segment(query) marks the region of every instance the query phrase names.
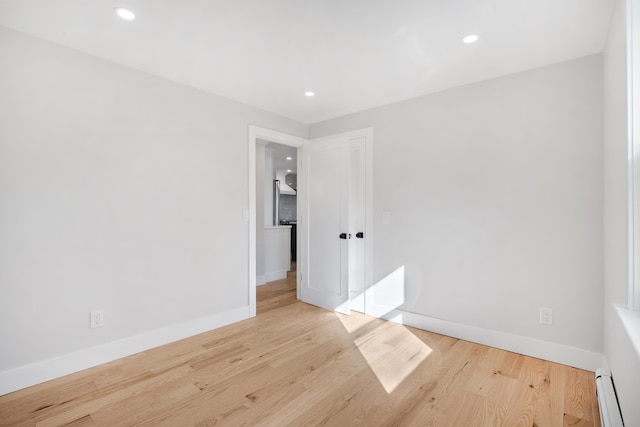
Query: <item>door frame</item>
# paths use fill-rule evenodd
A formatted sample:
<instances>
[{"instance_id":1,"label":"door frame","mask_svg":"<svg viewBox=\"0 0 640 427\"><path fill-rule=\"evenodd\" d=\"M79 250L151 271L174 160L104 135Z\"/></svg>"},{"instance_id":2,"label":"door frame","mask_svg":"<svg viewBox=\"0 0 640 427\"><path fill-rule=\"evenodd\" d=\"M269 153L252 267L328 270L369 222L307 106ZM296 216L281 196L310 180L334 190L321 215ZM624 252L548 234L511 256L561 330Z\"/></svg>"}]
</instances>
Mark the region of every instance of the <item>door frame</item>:
<instances>
[{"instance_id":1,"label":"door frame","mask_svg":"<svg viewBox=\"0 0 640 427\"><path fill-rule=\"evenodd\" d=\"M248 262L249 266L248 289L249 293L249 316L252 317L256 316L256 145L259 139L299 148L310 141L306 139L253 125L249 125L248 134L248 179L249 197L248 201L249 211L249 258ZM305 182L298 182L298 193L302 195L306 193ZM296 274L297 289L299 295L300 283L300 268ZM297 170L301 171L301 156L297 155ZM303 213L298 207L298 222L303 217ZM298 241L298 253L301 245L307 242ZM298 230L296 238L300 238L299 226Z\"/></svg>"},{"instance_id":2,"label":"door frame","mask_svg":"<svg viewBox=\"0 0 640 427\"><path fill-rule=\"evenodd\" d=\"M248 258L249 270L248 274L249 316L254 318L256 314L256 144L258 139L265 140L295 147L299 149L312 142L330 138L341 137L351 139L365 137L365 284L364 288L365 296L365 313L369 314L373 276L373 244L374 240L373 201L373 131L372 127L316 138L311 140L249 124L248 135L248 170L249 180L248 184L249 192L248 198L249 214L249 251ZM304 260L304 256L308 251L308 244L306 236L301 229L306 229L307 211L307 184L306 179L298 180L297 235L298 242L297 249L298 268L296 273L297 293L298 298L300 294L302 273L307 267ZM303 156L300 149L297 158L298 175L304 176Z\"/></svg>"}]
</instances>

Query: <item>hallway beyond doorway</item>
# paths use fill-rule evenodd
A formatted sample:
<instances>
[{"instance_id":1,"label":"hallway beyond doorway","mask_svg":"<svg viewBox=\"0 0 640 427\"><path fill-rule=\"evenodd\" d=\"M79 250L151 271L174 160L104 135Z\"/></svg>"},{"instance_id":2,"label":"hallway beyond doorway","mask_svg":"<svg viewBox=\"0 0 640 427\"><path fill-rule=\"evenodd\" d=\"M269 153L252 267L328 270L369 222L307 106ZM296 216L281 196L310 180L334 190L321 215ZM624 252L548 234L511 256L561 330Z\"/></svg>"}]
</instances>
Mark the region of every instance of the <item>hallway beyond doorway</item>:
<instances>
[{"instance_id":1,"label":"hallway beyond doorway","mask_svg":"<svg viewBox=\"0 0 640 427\"><path fill-rule=\"evenodd\" d=\"M297 302L296 291L296 263L291 261L291 268L288 272L286 278L267 283L258 287L256 291L256 298L257 306L256 308L257 314L265 313Z\"/></svg>"}]
</instances>

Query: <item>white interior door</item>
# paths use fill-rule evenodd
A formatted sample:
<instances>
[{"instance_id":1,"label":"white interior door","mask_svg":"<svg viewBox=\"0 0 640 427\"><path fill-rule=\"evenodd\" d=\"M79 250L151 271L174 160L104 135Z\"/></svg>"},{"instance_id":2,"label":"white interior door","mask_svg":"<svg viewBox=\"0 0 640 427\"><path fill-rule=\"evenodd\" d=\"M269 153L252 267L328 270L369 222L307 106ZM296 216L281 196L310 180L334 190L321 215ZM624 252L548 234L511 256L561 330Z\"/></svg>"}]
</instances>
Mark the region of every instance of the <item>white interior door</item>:
<instances>
[{"instance_id":1,"label":"white interior door","mask_svg":"<svg viewBox=\"0 0 640 427\"><path fill-rule=\"evenodd\" d=\"M349 139L344 137L334 137L313 142L303 147L304 159L303 167L306 171L307 193L307 219L304 229L306 236L307 247L304 255L307 267L301 285L301 300L331 310L349 314L350 310L349 277L349 246L351 241L349 227L350 153Z\"/></svg>"},{"instance_id":2,"label":"white interior door","mask_svg":"<svg viewBox=\"0 0 640 427\"><path fill-rule=\"evenodd\" d=\"M354 235L349 244L349 275L350 305L352 310L365 313L365 278L366 274L365 263L365 255L366 251L365 238L370 236L365 235L366 223L365 163L366 137L350 138L350 148L351 152L350 161L349 230Z\"/></svg>"}]
</instances>

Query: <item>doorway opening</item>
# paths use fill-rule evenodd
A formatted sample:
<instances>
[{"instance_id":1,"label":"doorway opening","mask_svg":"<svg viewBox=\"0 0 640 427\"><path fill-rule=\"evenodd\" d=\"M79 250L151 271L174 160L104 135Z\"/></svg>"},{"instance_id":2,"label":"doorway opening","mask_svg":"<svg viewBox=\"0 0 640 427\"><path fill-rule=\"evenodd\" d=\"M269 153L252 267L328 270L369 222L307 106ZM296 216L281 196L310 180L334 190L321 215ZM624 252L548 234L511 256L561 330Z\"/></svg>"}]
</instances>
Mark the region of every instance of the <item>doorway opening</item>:
<instances>
[{"instance_id":1,"label":"doorway opening","mask_svg":"<svg viewBox=\"0 0 640 427\"><path fill-rule=\"evenodd\" d=\"M374 302L371 295L373 257L372 148L373 130L369 128L321 138L312 141L251 125L249 134L249 316L256 316L256 293L258 281L258 261L267 251L258 244L260 233L280 234L279 241L285 246L286 240L276 229L286 228L292 231L290 226L295 225L295 239L289 238L287 247L290 252L294 241L296 246L291 257L279 257L295 262L296 296L305 302L332 310L347 313L352 309L367 313ZM295 151L297 159L295 182L285 172L291 168L282 168L285 173L277 174L278 167L265 174L267 150L270 145L276 150L280 144ZM284 180L284 188L291 187L296 197L295 221L285 218L280 210L288 208L274 198L274 194L281 194L276 188ZM353 282L353 293L349 290ZM283 269L291 268L291 263Z\"/></svg>"},{"instance_id":2,"label":"doorway opening","mask_svg":"<svg viewBox=\"0 0 640 427\"><path fill-rule=\"evenodd\" d=\"M263 286L258 286L256 290L256 314L258 315L267 313L295 303L298 301L296 290L296 265L292 262L291 269L287 274L287 278L269 282Z\"/></svg>"},{"instance_id":3,"label":"doorway opening","mask_svg":"<svg viewBox=\"0 0 640 427\"><path fill-rule=\"evenodd\" d=\"M276 195L283 196L276 186L276 180L280 186L277 170L282 170L285 174L279 177L290 190L284 192L289 196L295 195L295 221L291 221L291 200L283 202L288 203L283 221L297 223L302 214L298 200L298 193L304 192L303 183L293 182L293 176L288 177L290 183L295 185L295 191L291 186L286 184L288 174L287 170L298 172L301 168L301 158L298 151L307 141L306 139L250 125L249 130L249 277L249 316L256 316L256 285L286 277L291 267L291 242L295 240L296 280L296 295L299 295L300 275L299 253L300 249L300 233L298 229L292 230L292 224L280 224L283 212L280 200L273 202ZM266 251L265 236L270 245L279 249ZM284 155L283 159L275 158L276 154L279 156Z\"/></svg>"},{"instance_id":4,"label":"doorway opening","mask_svg":"<svg viewBox=\"0 0 640 427\"><path fill-rule=\"evenodd\" d=\"M265 140L259 138L256 142L256 285L261 286L287 278L288 272L295 270L297 257L297 166L298 148L291 146Z\"/></svg>"}]
</instances>

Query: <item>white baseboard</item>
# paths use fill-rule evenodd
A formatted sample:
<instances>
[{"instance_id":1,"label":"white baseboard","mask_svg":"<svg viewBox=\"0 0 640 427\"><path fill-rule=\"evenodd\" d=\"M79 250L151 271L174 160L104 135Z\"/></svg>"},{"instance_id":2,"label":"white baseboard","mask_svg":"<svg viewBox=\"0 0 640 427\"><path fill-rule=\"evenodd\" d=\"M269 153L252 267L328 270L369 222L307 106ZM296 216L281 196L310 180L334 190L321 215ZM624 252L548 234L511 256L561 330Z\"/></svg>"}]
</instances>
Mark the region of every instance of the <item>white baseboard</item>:
<instances>
[{"instance_id":1,"label":"white baseboard","mask_svg":"<svg viewBox=\"0 0 640 427\"><path fill-rule=\"evenodd\" d=\"M249 306L236 309L200 318L111 342L54 358L0 372L0 396L9 393L34 385L134 354L205 332L236 322L249 318Z\"/></svg>"},{"instance_id":2,"label":"white baseboard","mask_svg":"<svg viewBox=\"0 0 640 427\"><path fill-rule=\"evenodd\" d=\"M603 354L560 344L503 332L458 323L396 309L384 314L378 313L377 317L398 323L477 343L494 347L513 352L595 372L596 369L601 367L606 363Z\"/></svg>"},{"instance_id":3,"label":"white baseboard","mask_svg":"<svg viewBox=\"0 0 640 427\"><path fill-rule=\"evenodd\" d=\"M249 318L249 307L242 307L237 309L201 318L93 347L58 357L0 372L0 396L9 393L140 352L147 350ZM398 323L522 354L592 371L607 364L602 354L559 344L513 334L466 325L399 310L393 311L376 316Z\"/></svg>"},{"instance_id":4,"label":"white baseboard","mask_svg":"<svg viewBox=\"0 0 640 427\"><path fill-rule=\"evenodd\" d=\"M256 278L256 286L260 286L272 281L286 279L288 270L282 270L270 272Z\"/></svg>"}]
</instances>

